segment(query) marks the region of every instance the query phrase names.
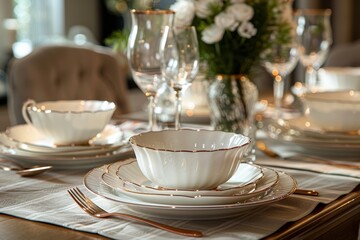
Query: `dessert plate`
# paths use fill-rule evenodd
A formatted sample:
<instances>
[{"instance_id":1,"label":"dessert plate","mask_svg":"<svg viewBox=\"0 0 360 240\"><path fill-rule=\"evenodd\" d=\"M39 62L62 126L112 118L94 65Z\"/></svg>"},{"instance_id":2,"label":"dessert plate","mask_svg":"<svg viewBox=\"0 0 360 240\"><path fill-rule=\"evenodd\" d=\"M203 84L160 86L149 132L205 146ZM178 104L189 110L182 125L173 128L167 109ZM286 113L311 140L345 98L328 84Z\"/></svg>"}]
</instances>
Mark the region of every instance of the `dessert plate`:
<instances>
[{"instance_id":1,"label":"dessert plate","mask_svg":"<svg viewBox=\"0 0 360 240\"><path fill-rule=\"evenodd\" d=\"M109 165L107 169L108 173L118 178L122 182L121 185L127 190L133 191L137 188L137 192L142 193L174 195L193 196L192 197L222 195L232 195L251 190L257 182L263 178L264 174L261 167L251 164L242 163L234 174L233 177L223 184L214 189L208 190L188 190L168 189L160 187L153 183L143 175L135 158L131 158L124 161L120 161Z\"/></svg>"},{"instance_id":2,"label":"dessert plate","mask_svg":"<svg viewBox=\"0 0 360 240\"><path fill-rule=\"evenodd\" d=\"M270 169L264 169L265 176L256 184L252 184L244 186L235 194L229 195L225 194L221 195L207 195L200 193L197 195L168 194L161 190L155 190L152 192L144 192L142 187L135 187L135 185L127 185L120 179L113 175L106 173L102 174L102 181L107 185L114 190L115 194L119 193L137 199L148 202L163 204L199 205L210 205L235 203L255 197L261 197L268 193L275 186L278 181L278 173ZM204 192L202 190L193 192ZM218 192L222 193L225 191L220 191Z\"/></svg>"},{"instance_id":3,"label":"dessert plate","mask_svg":"<svg viewBox=\"0 0 360 240\"><path fill-rule=\"evenodd\" d=\"M184 205L166 204L152 203L129 197L117 191L103 183L102 176L106 172L107 166L103 166L103 167L92 169L84 176L83 182L85 187L91 192L106 199L108 199L120 204L123 204L131 210L137 212L153 217L173 218L174 219L204 220L226 218L237 216L245 213L256 208L264 207L279 200L286 198L296 190L296 182L294 178L282 172L278 172L279 176L279 181L270 192L262 197L254 197L237 203L214 205Z\"/></svg>"}]
</instances>

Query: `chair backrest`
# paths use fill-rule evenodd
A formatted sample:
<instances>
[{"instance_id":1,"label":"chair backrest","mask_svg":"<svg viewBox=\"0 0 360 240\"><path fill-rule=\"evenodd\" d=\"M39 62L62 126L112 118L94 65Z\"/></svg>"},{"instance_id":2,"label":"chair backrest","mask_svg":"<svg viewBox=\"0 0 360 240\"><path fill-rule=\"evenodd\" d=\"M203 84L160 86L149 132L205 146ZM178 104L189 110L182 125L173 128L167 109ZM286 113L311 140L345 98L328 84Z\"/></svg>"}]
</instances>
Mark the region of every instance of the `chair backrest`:
<instances>
[{"instance_id":1,"label":"chair backrest","mask_svg":"<svg viewBox=\"0 0 360 240\"><path fill-rule=\"evenodd\" d=\"M27 100L32 98L35 102L61 100L105 100L115 102L117 109L113 116L115 117L129 112L129 104L127 98L127 84L126 80L127 72L127 68L126 64L121 62L117 55L107 48L98 46L90 47L92 48L75 46L62 45L60 46L47 46L41 47L35 50L27 56L21 59L14 59L11 63L9 68L8 91L8 109L11 125L20 124L24 122L21 112L22 105Z\"/></svg>"},{"instance_id":2,"label":"chair backrest","mask_svg":"<svg viewBox=\"0 0 360 240\"><path fill-rule=\"evenodd\" d=\"M357 40L357 41L350 43L336 46L331 50L329 55L324 65L325 66L330 67L360 67L360 40Z\"/></svg>"}]
</instances>

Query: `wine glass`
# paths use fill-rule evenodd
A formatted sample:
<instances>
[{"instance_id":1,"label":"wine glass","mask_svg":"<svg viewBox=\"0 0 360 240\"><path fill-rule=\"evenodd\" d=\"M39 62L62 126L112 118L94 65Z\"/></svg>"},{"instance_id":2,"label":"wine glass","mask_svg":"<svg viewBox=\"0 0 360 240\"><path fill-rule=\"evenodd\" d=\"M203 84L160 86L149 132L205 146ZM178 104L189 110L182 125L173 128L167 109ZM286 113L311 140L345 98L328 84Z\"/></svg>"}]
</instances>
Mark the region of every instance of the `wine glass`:
<instances>
[{"instance_id":1,"label":"wine glass","mask_svg":"<svg viewBox=\"0 0 360 240\"><path fill-rule=\"evenodd\" d=\"M154 130L155 126L154 99L157 90L163 81L161 70L161 61L159 51L161 36L165 26L172 26L174 17L174 12L170 10L131 10L132 22L132 28L129 37L127 53L128 55L129 64L134 80L138 86L145 94L149 101L149 106L148 110L149 114L148 118L150 130Z\"/></svg>"},{"instance_id":2,"label":"wine glass","mask_svg":"<svg viewBox=\"0 0 360 240\"><path fill-rule=\"evenodd\" d=\"M331 11L330 9L304 9L297 12L295 16L296 18L296 33L299 46L300 61L306 69L305 86L309 91L315 91L317 86L317 71L325 61L332 43L332 33L330 21Z\"/></svg>"},{"instance_id":3,"label":"wine glass","mask_svg":"<svg viewBox=\"0 0 360 240\"><path fill-rule=\"evenodd\" d=\"M180 129L180 117L182 106L182 91L188 87L195 78L199 69L199 57L198 42L195 27L191 26L184 27L166 27L163 33L161 42L160 53L162 60L162 73L165 79L174 90L176 95L175 120L175 128L176 130Z\"/></svg>"},{"instance_id":4,"label":"wine glass","mask_svg":"<svg viewBox=\"0 0 360 240\"><path fill-rule=\"evenodd\" d=\"M264 66L267 71L274 77L273 91L275 111L275 114L278 119L281 115L282 111L281 111L284 94L285 84L285 80L287 76L291 73L297 64L299 59L297 45L295 39L287 44L276 43L272 44L265 54Z\"/></svg>"}]
</instances>

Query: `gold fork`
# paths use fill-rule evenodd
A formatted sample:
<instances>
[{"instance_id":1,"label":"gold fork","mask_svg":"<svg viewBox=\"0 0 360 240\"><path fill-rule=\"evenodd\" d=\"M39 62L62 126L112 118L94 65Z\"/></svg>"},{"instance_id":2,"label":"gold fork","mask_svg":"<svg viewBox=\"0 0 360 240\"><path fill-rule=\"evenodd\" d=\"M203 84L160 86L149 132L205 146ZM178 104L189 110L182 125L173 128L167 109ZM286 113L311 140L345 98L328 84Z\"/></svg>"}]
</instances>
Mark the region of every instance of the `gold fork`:
<instances>
[{"instance_id":1,"label":"gold fork","mask_svg":"<svg viewBox=\"0 0 360 240\"><path fill-rule=\"evenodd\" d=\"M74 200L85 212L94 217L103 218L112 217L116 217L125 219L139 222L147 224L169 232L181 235L192 237L201 237L204 235L200 231L190 230L178 228L170 226L132 215L120 213L110 213L104 210L95 204L76 187L68 190L68 192Z\"/></svg>"}]
</instances>

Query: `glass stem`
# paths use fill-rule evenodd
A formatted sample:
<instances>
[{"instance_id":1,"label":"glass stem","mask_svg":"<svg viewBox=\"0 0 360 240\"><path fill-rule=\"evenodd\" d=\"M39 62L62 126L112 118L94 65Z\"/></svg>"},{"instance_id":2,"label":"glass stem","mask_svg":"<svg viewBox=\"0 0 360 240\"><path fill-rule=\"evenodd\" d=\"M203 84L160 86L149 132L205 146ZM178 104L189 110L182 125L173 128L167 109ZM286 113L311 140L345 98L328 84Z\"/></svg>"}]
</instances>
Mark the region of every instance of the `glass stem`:
<instances>
[{"instance_id":1,"label":"glass stem","mask_svg":"<svg viewBox=\"0 0 360 240\"><path fill-rule=\"evenodd\" d=\"M155 130L156 120L154 112L155 107L154 104L154 96L150 96L148 97L149 101L148 110L149 111L148 116L149 128L151 131Z\"/></svg>"},{"instance_id":2,"label":"glass stem","mask_svg":"<svg viewBox=\"0 0 360 240\"><path fill-rule=\"evenodd\" d=\"M175 116L175 129L178 130L181 128L180 125L180 116L182 109L182 102L181 89L179 88L175 89L174 88L176 95L176 99Z\"/></svg>"},{"instance_id":3,"label":"glass stem","mask_svg":"<svg viewBox=\"0 0 360 240\"><path fill-rule=\"evenodd\" d=\"M315 90L317 83L317 73L315 69L311 66L308 66L306 69L305 84L306 88L311 91L315 91Z\"/></svg>"},{"instance_id":4,"label":"glass stem","mask_svg":"<svg viewBox=\"0 0 360 240\"><path fill-rule=\"evenodd\" d=\"M277 117L279 117L281 113L282 101L284 94L284 77L277 75L274 79L273 91L274 93L274 102L276 114Z\"/></svg>"}]
</instances>

